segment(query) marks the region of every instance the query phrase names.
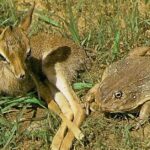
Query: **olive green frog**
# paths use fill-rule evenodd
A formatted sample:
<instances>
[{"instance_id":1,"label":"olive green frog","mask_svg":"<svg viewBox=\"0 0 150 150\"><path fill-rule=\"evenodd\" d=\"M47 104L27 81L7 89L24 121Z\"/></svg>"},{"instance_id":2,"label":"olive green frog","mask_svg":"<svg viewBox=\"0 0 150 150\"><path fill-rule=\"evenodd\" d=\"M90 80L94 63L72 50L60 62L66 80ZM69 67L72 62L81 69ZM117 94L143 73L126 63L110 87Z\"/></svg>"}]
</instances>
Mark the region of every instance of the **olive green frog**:
<instances>
[{"instance_id":1,"label":"olive green frog","mask_svg":"<svg viewBox=\"0 0 150 150\"><path fill-rule=\"evenodd\" d=\"M118 113L131 112L138 111L139 115L140 123L142 123L149 118L150 114L150 57L148 53L150 49L150 47L139 47L130 52L128 57L118 61L114 63L108 67L106 69L104 72L101 83L96 84L88 93L86 96L87 102L87 106L91 106L88 104L91 103L94 97L96 104L97 104L99 109L103 112Z\"/></svg>"}]
</instances>

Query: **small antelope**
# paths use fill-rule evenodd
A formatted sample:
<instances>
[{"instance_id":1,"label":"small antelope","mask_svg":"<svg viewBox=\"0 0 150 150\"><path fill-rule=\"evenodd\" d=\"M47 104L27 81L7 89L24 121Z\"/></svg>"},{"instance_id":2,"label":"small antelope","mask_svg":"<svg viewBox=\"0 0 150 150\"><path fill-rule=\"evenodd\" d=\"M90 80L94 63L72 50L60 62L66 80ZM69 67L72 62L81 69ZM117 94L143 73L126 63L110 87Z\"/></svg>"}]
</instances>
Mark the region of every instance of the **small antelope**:
<instances>
[{"instance_id":1,"label":"small antelope","mask_svg":"<svg viewBox=\"0 0 150 150\"><path fill-rule=\"evenodd\" d=\"M32 19L33 9L34 11L35 3L25 17L21 23L16 27L7 27L1 32L0 37L0 64L1 68L0 75L1 78L0 83L0 93L3 93L11 95L18 95L26 93L32 89L36 87L39 94L48 104L48 107L61 117L62 123L55 136L52 142L51 148L54 150L70 150L74 136L80 140L83 138L83 135L79 128L81 124L85 118L85 114L79 103L79 99L73 90L70 84L76 74L76 71L82 69L86 60L86 55L84 50L80 48L71 41L58 36L52 36L45 33L39 34L28 39L28 34L27 30L29 29ZM69 130L66 134L67 126Z\"/></svg>"}]
</instances>

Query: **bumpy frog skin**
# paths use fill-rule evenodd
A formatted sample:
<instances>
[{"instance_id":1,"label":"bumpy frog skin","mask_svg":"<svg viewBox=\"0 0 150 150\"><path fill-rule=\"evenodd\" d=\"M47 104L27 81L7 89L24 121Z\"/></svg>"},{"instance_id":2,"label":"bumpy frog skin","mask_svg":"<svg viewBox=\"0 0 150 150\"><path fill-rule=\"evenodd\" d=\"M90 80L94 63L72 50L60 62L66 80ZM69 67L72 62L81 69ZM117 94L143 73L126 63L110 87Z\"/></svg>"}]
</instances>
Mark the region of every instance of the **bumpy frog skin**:
<instances>
[{"instance_id":1,"label":"bumpy frog skin","mask_svg":"<svg viewBox=\"0 0 150 150\"><path fill-rule=\"evenodd\" d=\"M130 112L136 110L140 112L139 116L140 120L147 120L150 115L150 56L141 56L146 54L146 52L150 50L149 46L144 48L139 48L131 52L128 57L119 61L114 63L107 68L103 75L101 83L96 85L93 89L90 90L87 97L88 101L92 101L90 99L92 94L95 94L95 100L99 107L103 112L109 112L113 113L122 112L120 113L126 112Z\"/></svg>"}]
</instances>

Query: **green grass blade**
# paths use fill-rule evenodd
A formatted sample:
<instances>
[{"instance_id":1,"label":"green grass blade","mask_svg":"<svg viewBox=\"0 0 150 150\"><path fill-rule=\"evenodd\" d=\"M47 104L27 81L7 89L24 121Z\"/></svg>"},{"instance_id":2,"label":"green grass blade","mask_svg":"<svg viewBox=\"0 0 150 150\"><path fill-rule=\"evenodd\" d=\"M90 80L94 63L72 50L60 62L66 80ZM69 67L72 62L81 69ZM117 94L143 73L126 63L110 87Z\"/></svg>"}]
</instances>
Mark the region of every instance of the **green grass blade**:
<instances>
[{"instance_id":1,"label":"green grass blade","mask_svg":"<svg viewBox=\"0 0 150 150\"><path fill-rule=\"evenodd\" d=\"M113 60L116 59L120 52L119 49L120 35L120 31L117 31L115 34L113 47L112 52L112 56Z\"/></svg>"},{"instance_id":2,"label":"green grass blade","mask_svg":"<svg viewBox=\"0 0 150 150\"><path fill-rule=\"evenodd\" d=\"M38 105L44 108L46 108L45 105L44 101L41 100L34 97L30 98L29 98L24 101L24 103L29 103Z\"/></svg>"},{"instance_id":3,"label":"green grass blade","mask_svg":"<svg viewBox=\"0 0 150 150\"><path fill-rule=\"evenodd\" d=\"M73 40L78 44L80 44L80 38L78 29L77 20L73 13L71 5L70 0L67 0L67 9L69 17L69 22L65 21L66 25L67 25L70 32Z\"/></svg>"},{"instance_id":4,"label":"green grass blade","mask_svg":"<svg viewBox=\"0 0 150 150\"><path fill-rule=\"evenodd\" d=\"M48 17L49 16L42 15L38 13L38 17L43 21L50 24L59 28L61 28L60 24L56 21Z\"/></svg>"},{"instance_id":5,"label":"green grass blade","mask_svg":"<svg viewBox=\"0 0 150 150\"><path fill-rule=\"evenodd\" d=\"M87 83L77 82L79 83L74 83L73 85L73 89L78 90L89 88L92 88L93 86L93 84L91 83Z\"/></svg>"},{"instance_id":6,"label":"green grass blade","mask_svg":"<svg viewBox=\"0 0 150 150\"><path fill-rule=\"evenodd\" d=\"M6 150L7 147L11 141L14 137L15 134L17 130L17 126L16 123L15 123L11 131L11 134L8 139L6 143L2 149L2 150Z\"/></svg>"}]
</instances>

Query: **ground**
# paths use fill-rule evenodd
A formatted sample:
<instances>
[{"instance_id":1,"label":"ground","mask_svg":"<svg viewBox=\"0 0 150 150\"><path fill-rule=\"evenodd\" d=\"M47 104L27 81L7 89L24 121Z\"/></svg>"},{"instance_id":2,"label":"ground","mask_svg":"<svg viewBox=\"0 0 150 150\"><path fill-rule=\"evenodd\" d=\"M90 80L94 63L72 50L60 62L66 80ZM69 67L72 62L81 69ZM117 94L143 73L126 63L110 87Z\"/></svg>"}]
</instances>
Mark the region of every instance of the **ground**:
<instances>
[{"instance_id":1,"label":"ground","mask_svg":"<svg viewBox=\"0 0 150 150\"><path fill-rule=\"evenodd\" d=\"M150 46L150 1L148 0L119 1L115 0L104 1L92 0L73 0L62 1L54 0L37 0L33 20L32 26L30 30L30 36L31 36L39 32L47 32L53 34L60 34L63 36L71 39L85 49L91 61L92 65L91 69L84 72L76 79L75 83L86 83L86 87L84 88L79 87L75 90L77 94L81 99L81 103L84 103L84 96L89 89L87 85L93 85L101 80L101 76L106 66L126 56L127 53L133 48L140 46ZM0 104L0 149L21 149L42 150L49 149L52 139L57 130L60 120L57 116L45 108L38 106L43 104L35 98L33 94L29 94L28 98L21 99L19 98L1 97ZM132 126L136 124L137 117L130 114L126 115L104 115L98 111L96 112L92 112L86 119L81 128L86 138L82 141L75 141L72 149L81 150L113 150L150 149L150 127L148 123L137 131L131 131ZM3 28L8 25L16 25L31 5L32 0L0 0L0 27Z\"/></svg>"}]
</instances>

